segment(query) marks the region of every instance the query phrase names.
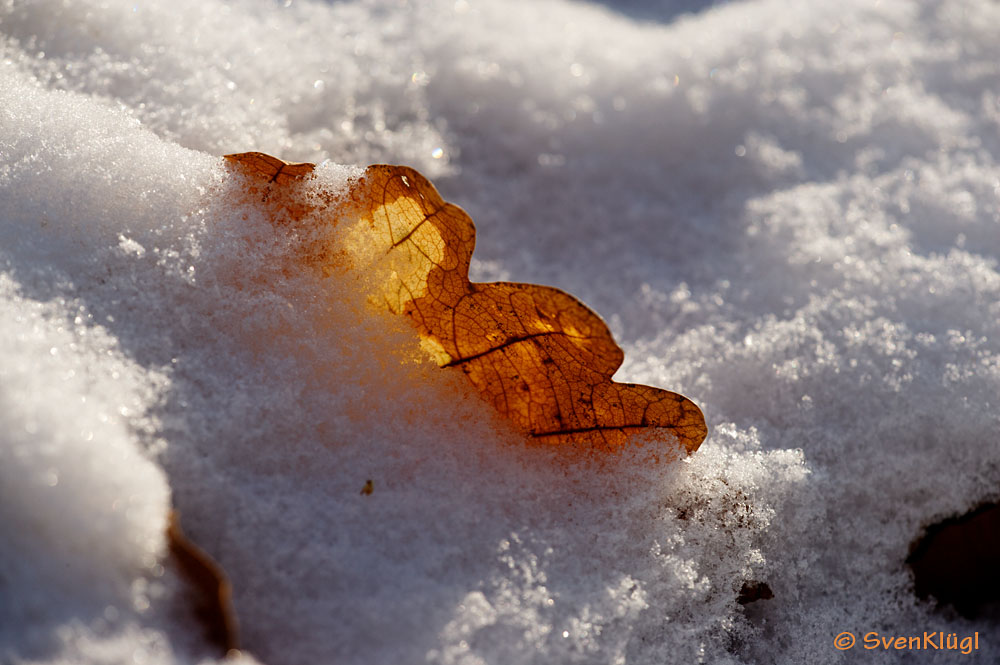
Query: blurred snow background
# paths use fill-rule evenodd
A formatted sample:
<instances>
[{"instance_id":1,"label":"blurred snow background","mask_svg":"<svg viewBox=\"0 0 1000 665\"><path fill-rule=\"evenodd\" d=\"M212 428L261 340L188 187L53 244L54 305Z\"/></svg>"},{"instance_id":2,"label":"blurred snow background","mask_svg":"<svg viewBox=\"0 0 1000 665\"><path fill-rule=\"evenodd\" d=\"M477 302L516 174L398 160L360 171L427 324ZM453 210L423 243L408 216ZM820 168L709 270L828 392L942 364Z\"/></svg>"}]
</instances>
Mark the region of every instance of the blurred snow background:
<instances>
[{"instance_id":1,"label":"blurred snow background","mask_svg":"<svg viewBox=\"0 0 1000 665\"><path fill-rule=\"evenodd\" d=\"M980 1L693 2L456 1L408 2L1 0L0 28L0 662L194 663L214 655L181 616L179 583L164 564L163 527L169 505L182 511L186 532L219 560L232 578L248 663L838 663L855 656L832 647L837 633L981 632L981 662L996 658L996 623L972 622L915 600L904 559L923 526L1000 494L1000 165L1000 5ZM703 406L712 431L697 454L677 464L650 465L637 450L596 469L556 451L527 447L447 373L408 359L416 343L405 324L366 312L356 286L342 277L321 280L295 268L293 241L237 207L219 155L246 150L326 162L319 177L330 188L372 161L415 165L477 221L476 278L552 283L582 298L608 320L627 354L618 378L677 389ZM743 607L735 600L745 580L767 581L775 596ZM864 652L871 663L908 662L906 652ZM921 663L954 662L954 652L920 652Z\"/></svg>"}]
</instances>

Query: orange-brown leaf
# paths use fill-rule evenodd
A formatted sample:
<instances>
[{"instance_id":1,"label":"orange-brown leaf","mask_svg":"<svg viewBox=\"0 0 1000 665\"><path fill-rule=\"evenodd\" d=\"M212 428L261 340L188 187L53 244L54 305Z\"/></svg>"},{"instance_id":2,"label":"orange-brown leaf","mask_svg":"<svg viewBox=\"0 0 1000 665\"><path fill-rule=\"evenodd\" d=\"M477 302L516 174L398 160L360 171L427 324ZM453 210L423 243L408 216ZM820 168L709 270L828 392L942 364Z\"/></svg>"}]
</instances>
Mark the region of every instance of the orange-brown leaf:
<instances>
[{"instance_id":1,"label":"orange-brown leaf","mask_svg":"<svg viewBox=\"0 0 1000 665\"><path fill-rule=\"evenodd\" d=\"M649 386L614 382L611 378L624 356L602 319L575 298L555 288L530 284L469 282L468 272L475 241L475 226L464 210L443 200L431 183L413 169L400 166L377 165L368 167L351 192L361 218L344 241L362 264L370 264L377 277L371 300L410 319L423 339L424 345L441 366L462 370L487 402L510 419L517 428L540 442L577 444L616 449L634 435L656 428L672 432L686 452L694 452L708 433L699 407L681 395ZM252 157L228 156L231 161L271 182L295 168L306 173L310 170L251 152Z\"/></svg>"},{"instance_id":2,"label":"orange-brown leaf","mask_svg":"<svg viewBox=\"0 0 1000 665\"><path fill-rule=\"evenodd\" d=\"M270 183L286 184L291 181L298 179L314 171L315 165L310 163L298 163L288 162L261 152L248 152L236 154L226 155L226 159L244 171L266 179Z\"/></svg>"}]
</instances>

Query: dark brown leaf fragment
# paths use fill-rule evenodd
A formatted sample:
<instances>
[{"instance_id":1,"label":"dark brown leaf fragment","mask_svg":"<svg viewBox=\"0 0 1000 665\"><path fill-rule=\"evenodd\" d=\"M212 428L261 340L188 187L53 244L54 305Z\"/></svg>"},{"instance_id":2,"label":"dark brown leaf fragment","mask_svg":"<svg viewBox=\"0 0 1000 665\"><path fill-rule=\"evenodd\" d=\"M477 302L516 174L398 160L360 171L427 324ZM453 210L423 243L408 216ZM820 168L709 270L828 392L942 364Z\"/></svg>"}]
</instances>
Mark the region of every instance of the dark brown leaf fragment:
<instances>
[{"instance_id":1,"label":"dark brown leaf fragment","mask_svg":"<svg viewBox=\"0 0 1000 665\"><path fill-rule=\"evenodd\" d=\"M196 597L194 613L203 628L206 639L218 647L223 656L239 649L239 635L238 624L231 600L231 586L221 566L182 532L178 511L170 511L167 532L170 557L193 588Z\"/></svg>"},{"instance_id":2,"label":"dark brown leaf fragment","mask_svg":"<svg viewBox=\"0 0 1000 665\"><path fill-rule=\"evenodd\" d=\"M933 596L940 604L951 605L966 618L975 618L985 613L993 613L1000 617L1000 503L985 503L963 515L944 520L927 528L925 534L914 544L907 562L913 572L916 595L924 600Z\"/></svg>"}]
</instances>

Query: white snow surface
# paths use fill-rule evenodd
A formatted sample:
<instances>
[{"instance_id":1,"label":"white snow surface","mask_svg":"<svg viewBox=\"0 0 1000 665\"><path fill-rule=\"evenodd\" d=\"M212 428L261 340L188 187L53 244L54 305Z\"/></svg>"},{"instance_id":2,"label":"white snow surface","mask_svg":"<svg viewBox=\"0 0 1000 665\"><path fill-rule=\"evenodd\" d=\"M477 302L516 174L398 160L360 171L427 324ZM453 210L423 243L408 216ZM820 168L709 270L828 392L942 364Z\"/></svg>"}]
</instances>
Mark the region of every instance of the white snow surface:
<instances>
[{"instance_id":1,"label":"white snow surface","mask_svg":"<svg viewBox=\"0 0 1000 665\"><path fill-rule=\"evenodd\" d=\"M663 663L951 663L955 651L861 650L861 634L981 633L977 663L998 658L997 627L916 601L905 558L925 525L997 496L1000 485L1000 6L988 0L885 0L589 3L553 0L351 2L182 0L0 0L0 661L15 663L196 663L220 657L181 613L183 587L168 569L163 531L170 506L180 510L186 532L219 561L231 578L247 662L368 664ZM416 166L477 222L475 278L549 283L577 295L607 319L627 355L617 378L681 391L702 406L712 430L700 450L686 460L655 464L639 447L598 464L525 443L453 374L413 358L418 341L405 322L367 310L359 285L340 275L322 279L294 263L295 239L233 205L235 181L218 156L247 149L320 162L323 186L339 187L370 162ZM735 601L746 580L767 581L775 597L742 606ZM832 640L844 630L860 636L853 652L837 651Z\"/></svg>"}]
</instances>

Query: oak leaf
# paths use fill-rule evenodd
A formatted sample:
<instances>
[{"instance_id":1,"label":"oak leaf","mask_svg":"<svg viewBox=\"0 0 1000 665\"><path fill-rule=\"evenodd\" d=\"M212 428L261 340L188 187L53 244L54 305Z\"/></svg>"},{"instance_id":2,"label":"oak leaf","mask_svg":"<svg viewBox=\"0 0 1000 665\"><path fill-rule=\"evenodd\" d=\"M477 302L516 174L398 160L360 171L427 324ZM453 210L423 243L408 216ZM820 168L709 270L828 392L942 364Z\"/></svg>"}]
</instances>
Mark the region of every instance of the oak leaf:
<instances>
[{"instance_id":1,"label":"oak leaf","mask_svg":"<svg viewBox=\"0 0 1000 665\"><path fill-rule=\"evenodd\" d=\"M461 208L444 201L430 182L413 169L402 166L376 165L368 167L350 189L352 212L330 211L342 220L353 216L359 220L342 236L343 250L354 259L354 266L369 266L377 276L370 299L393 312L407 317L419 331L423 346L441 366L463 371L481 395L521 431L540 442L617 449L634 435L658 429L672 433L686 452L694 452L708 433L700 408L682 395L650 386L614 382L611 377L623 362L623 353L600 317L572 296L556 288L531 284L470 282L468 272L475 241L475 224ZM263 197L272 202L282 200L295 219L303 217L303 208L288 184L309 174L312 165L288 163L258 152L225 156L236 169L268 185Z\"/></svg>"}]
</instances>

